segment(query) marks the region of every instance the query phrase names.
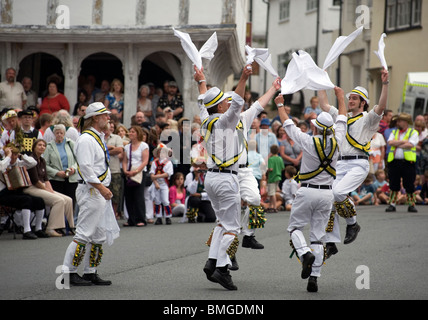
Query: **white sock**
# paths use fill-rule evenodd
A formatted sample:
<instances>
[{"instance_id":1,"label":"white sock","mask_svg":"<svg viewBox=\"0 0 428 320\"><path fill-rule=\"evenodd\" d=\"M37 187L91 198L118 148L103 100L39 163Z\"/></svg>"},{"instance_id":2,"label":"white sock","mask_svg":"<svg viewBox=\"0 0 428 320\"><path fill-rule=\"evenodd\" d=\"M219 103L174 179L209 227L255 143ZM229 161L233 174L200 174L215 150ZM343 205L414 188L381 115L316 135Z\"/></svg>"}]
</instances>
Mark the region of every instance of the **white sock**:
<instances>
[{"instance_id":1,"label":"white sock","mask_svg":"<svg viewBox=\"0 0 428 320\"><path fill-rule=\"evenodd\" d=\"M24 231L24 233L32 231L31 230L30 221L31 211L28 209L22 209L21 212L22 216L22 220Z\"/></svg>"},{"instance_id":2,"label":"white sock","mask_svg":"<svg viewBox=\"0 0 428 320\"><path fill-rule=\"evenodd\" d=\"M42 222L44 215L44 210L36 210L35 213L35 231L38 231L42 229Z\"/></svg>"}]
</instances>

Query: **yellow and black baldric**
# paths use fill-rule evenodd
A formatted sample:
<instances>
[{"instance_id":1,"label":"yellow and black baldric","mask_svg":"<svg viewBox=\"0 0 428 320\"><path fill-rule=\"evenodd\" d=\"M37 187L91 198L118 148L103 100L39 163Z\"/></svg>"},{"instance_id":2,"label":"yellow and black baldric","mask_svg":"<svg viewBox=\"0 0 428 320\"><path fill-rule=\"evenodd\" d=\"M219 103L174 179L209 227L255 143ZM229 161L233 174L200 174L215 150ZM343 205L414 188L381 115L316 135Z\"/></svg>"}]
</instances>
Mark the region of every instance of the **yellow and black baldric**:
<instances>
[{"instance_id":1,"label":"yellow and black baldric","mask_svg":"<svg viewBox=\"0 0 428 320\"><path fill-rule=\"evenodd\" d=\"M104 143L97 134L93 131L89 129L84 131L83 130L82 134L88 134L94 138L102 149L104 153L106 166L106 170L100 175L99 174L98 178L102 183L106 177L108 172L109 166L108 153L106 147ZM81 178L83 179L82 174L81 175L79 164L78 167L78 171Z\"/></svg>"},{"instance_id":2,"label":"yellow and black baldric","mask_svg":"<svg viewBox=\"0 0 428 320\"><path fill-rule=\"evenodd\" d=\"M332 160L335 152L337 148L337 141L334 137L330 138L331 147L331 151L327 156L325 153L325 144L326 144L325 140L317 137L313 137L315 149L320 161L319 167L315 170L311 172L303 173L299 173L299 181L303 181L311 179L315 177L324 171L325 171L335 178L336 176L336 170L331 165Z\"/></svg>"},{"instance_id":3,"label":"yellow and black baldric","mask_svg":"<svg viewBox=\"0 0 428 320\"><path fill-rule=\"evenodd\" d=\"M239 153L235 155L231 158L223 161L214 154L212 149L208 142L212 134L212 130L214 129L214 125L219 119L219 117L215 117L213 118L208 118L203 121L201 127L201 133L206 145L207 151L211 158L217 166L219 168L225 169L238 162L239 159L244 151L244 150L248 152L248 143L243 133L243 124L241 119L236 127L240 143L242 143L244 147ZM206 130L204 128L206 124Z\"/></svg>"},{"instance_id":4,"label":"yellow and black baldric","mask_svg":"<svg viewBox=\"0 0 428 320\"><path fill-rule=\"evenodd\" d=\"M353 147L366 153L366 155L369 155L369 151L371 146L371 142L370 141L364 145L360 143L354 138L349 134L349 130L352 124L353 124L358 120L363 117L362 113L358 115L357 116L348 118L347 125L347 127L346 138L350 145L354 146Z\"/></svg>"}]
</instances>

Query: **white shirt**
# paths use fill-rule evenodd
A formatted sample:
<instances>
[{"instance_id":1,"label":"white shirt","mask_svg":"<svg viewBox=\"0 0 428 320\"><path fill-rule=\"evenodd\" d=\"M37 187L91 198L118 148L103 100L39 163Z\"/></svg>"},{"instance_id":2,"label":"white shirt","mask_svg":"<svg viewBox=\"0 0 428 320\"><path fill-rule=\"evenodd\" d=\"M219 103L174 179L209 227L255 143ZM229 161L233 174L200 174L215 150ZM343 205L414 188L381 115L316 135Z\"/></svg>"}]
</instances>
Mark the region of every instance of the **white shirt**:
<instances>
[{"instance_id":1,"label":"white shirt","mask_svg":"<svg viewBox=\"0 0 428 320\"><path fill-rule=\"evenodd\" d=\"M379 127L379 123L382 118L382 115L378 115L374 110L377 106L375 106L371 111L367 112L363 112L363 117L356 121L348 127L348 131L351 136L359 143L363 145L367 144L372 138L374 134L378 131ZM340 153L342 156L349 155L367 155L362 151L357 149L350 144L345 137L343 142L340 146ZM338 115L338 109L332 106L329 111L329 112L332 117L335 122ZM350 114L347 115L350 117Z\"/></svg>"},{"instance_id":2,"label":"white shirt","mask_svg":"<svg viewBox=\"0 0 428 320\"><path fill-rule=\"evenodd\" d=\"M211 115L211 117L219 117L218 121L214 124L210 139L206 148L209 155L207 164L208 168L217 168L217 164L212 160L210 152L214 153L221 161L229 160L241 152L240 141L236 128L240 119L240 111L245 101L237 94L233 92L232 95L232 101L228 110L224 113ZM229 170L238 171L239 167L238 161L226 169ZM209 119L201 128L202 133L210 121ZM203 119L203 115L201 113L201 119ZM245 150L242 154L246 153Z\"/></svg>"},{"instance_id":3,"label":"white shirt","mask_svg":"<svg viewBox=\"0 0 428 320\"><path fill-rule=\"evenodd\" d=\"M141 165L142 161L142 153L144 150L149 148L150 147L146 143L142 141L139 146L137 150L132 151L131 166L132 167L137 167ZM124 150L128 160L127 169L129 165L130 155L131 142L130 144L125 145ZM147 167L145 166L143 170L143 172L147 172Z\"/></svg>"},{"instance_id":4,"label":"white shirt","mask_svg":"<svg viewBox=\"0 0 428 320\"><path fill-rule=\"evenodd\" d=\"M0 110L6 107L23 108L23 101L26 101L27 97L24 90L23 86L18 82L14 82L14 85L12 86L6 81L0 82Z\"/></svg>"},{"instance_id":5,"label":"white shirt","mask_svg":"<svg viewBox=\"0 0 428 320\"><path fill-rule=\"evenodd\" d=\"M283 126L287 134L294 141L299 144L303 152L300 170L301 173L308 173L314 171L320 166L320 161L315 148L313 137L301 131L300 128L296 127L294 123L290 118L284 122ZM335 132L335 136L338 146L340 150L340 146L345 138L346 130L346 117L342 115L338 115L334 128ZM312 178L303 182L318 185L332 185L334 178L329 173L324 170L324 171ZM335 168L338 157L337 149L331 161L331 167ZM331 136L327 136L327 143L325 153L327 156L331 149L330 140ZM323 136L315 136L319 138Z\"/></svg>"},{"instance_id":6,"label":"white shirt","mask_svg":"<svg viewBox=\"0 0 428 320\"><path fill-rule=\"evenodd\" d=\"M79 167L83 180L87 183L92 183L96 184L101 183L98 177L102 175L107 169L108 171L106 178L101 182L105 186L109 186L111 179L110 169L108 167L105 162L105 152L94 137L85 133L78 138L75 144L75 150L74 150ZM96 131L92 126L90 130L97 134L103 143L104 141L104 133Z\"/></svg>"}]
</instances>

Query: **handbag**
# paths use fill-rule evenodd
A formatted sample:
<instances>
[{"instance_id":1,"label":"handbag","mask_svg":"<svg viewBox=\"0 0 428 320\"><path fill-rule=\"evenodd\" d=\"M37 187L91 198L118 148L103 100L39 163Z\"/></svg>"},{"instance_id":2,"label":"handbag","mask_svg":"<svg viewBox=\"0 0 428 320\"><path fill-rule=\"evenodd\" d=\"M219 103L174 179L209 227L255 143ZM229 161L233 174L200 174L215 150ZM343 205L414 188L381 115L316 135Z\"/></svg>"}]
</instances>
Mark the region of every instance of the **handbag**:
<instances>
[{"instance_id":1,"label":"handbag","mask_svg":"<svg viewBox=\"0 0 428 320\"><path fill-rule=\"evenodd\" d=\"M143 177L143 173L141 170L139 173L131 177L127 178L126 185L130 187L134 187L138 186L142 183ZM136 168L131 165L132 161L132 146L130 143L129 148L130 146L128 170L129 171L136 170L134 169Z\"/></svg>"},{"instance_id":2,"label":"handbag","mask_svg":"<svg viewBox=\"0 0 428 320\"><path fill-rule=\"evenodd\" d=\"M7 186L8 190L16 190L21 188L30 186L32 185L31 180L25 167L14 166L10 169L6 170L3 174L6 186Z\"/></svg>"}]
</instances>

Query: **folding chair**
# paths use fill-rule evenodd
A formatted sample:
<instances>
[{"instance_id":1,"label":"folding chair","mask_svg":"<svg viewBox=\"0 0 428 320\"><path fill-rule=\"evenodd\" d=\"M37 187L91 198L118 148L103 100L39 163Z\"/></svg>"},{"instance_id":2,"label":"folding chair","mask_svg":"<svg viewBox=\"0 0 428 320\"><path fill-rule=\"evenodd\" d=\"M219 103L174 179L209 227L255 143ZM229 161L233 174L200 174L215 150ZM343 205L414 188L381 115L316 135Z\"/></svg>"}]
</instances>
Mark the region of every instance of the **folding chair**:
<instances>
[{"instance_id":1,"label":"folding chair","mask_svg":"<svg viewBox=\"0 0 428 320\"><path fill-rule=\"evenodd\" d=\"M14 236L14 239L16 239L16 228L18 227L15 222L14 219L14 214L16 210L15 208L4 206L0 205L0 214L6 215L8 217L5 225L9 231L11 227L12 228ZM0 232L0 236L3 231L4 231L3 228Z\"/></svg>"}]
</instances>

